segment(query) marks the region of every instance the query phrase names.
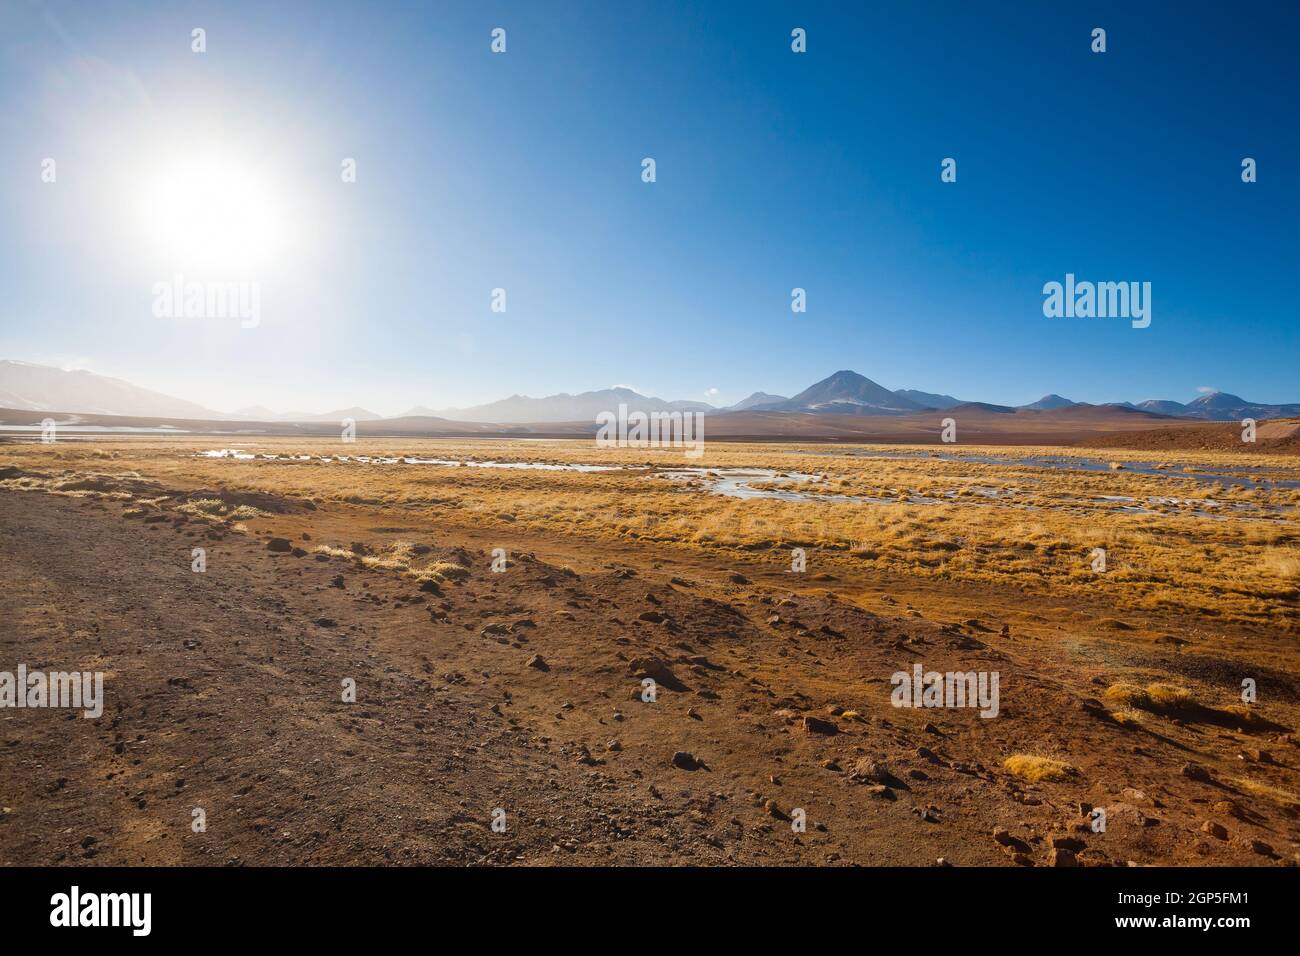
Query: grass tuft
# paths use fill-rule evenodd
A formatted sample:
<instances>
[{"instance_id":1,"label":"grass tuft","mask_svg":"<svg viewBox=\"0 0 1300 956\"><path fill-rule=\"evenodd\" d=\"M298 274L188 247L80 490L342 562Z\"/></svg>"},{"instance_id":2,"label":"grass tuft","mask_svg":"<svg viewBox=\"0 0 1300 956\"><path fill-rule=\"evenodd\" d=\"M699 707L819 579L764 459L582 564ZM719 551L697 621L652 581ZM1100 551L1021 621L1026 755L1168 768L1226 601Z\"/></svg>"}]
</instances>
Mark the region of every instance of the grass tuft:
<instances>
[{"instance_id":1,"label":"grass tuft","mask_svg":"<svg viewBox=\"0 0 1300 956\"><path fill-rule=\"evenodd\" d=\"M1004 767L1016 776L1035 782L1045 781L1056 782L1065 780L1078 773L1077 769L1065 762L1052 758L1029 754L1015 754L1005 759Z\"/></svg>"}]
</instances>

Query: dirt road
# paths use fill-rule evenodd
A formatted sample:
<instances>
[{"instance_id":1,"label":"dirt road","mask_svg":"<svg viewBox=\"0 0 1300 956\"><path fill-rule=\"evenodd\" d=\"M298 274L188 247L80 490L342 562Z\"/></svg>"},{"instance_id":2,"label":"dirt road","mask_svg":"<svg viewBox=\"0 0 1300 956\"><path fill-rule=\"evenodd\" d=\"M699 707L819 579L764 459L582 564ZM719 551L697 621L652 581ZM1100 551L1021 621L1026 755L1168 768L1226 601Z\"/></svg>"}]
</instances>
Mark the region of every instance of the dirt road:
<instances>
[{"instance_id":1,"label":"dirt road","mask_svg":"<svg viewBox=\"0 0 1300 956\"><path fill-rule=\"evenodd\" d=\"M682 577L645 561L574 571L537 554L511 554L504 574L491 571L491 554L447 528L397 527L376 508L285 509L246 535L188 518L166 503L134 518L117 501L0 492L0 669L103 671L107 705L98 720L56 709L0 709L0 864L835 864L978 865L1273 864L1295 861L1296 809L1242 786L1245 777L1293 792L1299 755L1290 734L1298 691L1286 673L1260 674L1279 724L1244 732L1212 714L1130 728L1113 722L1097 699L1119 671L1162 667L1228 695L1240 679L1231 662L1127 647L1121 637L1062 641L1007 632L973 605L966 625L874 614L827 590L792 591L719 573ZM973 709L892 707L890 675L920 662L926 670L999 672L1001 713L987 720ZM408 538L465 572L428 591L400 575L311 552L326 531L330 543ZM1075 768L1066 781L1033 783L1012 775L1002 761L1017 752L1056 756ZM1105 807L1107 830L1094 833L1087 813ZM191 570L192 547L206 548L206 572ZM268 550L268 533L291 540L292 551ZM656 680L656 700L642 700L645 677ZM356 702L344 701L345 681L355 681ZM504 833L492 829L496 810L504 810Z\"/></svg>"}]
</instances>

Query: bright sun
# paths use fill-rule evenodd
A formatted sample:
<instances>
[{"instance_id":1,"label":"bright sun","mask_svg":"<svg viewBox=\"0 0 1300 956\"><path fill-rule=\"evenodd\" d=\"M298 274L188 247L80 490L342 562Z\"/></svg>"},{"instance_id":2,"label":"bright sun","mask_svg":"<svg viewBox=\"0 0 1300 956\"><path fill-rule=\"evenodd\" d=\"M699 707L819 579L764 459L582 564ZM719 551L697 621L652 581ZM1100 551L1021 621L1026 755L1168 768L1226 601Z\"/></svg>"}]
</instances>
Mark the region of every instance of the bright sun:
<instances>
[{"instance_id":1,"label":"bright sun","mask_svg":"<svg viewBox=\"0 0 1300 956\"><path fill-rule=\"evenodd\" d=\"M212 273L214 279L272 267L284 241L284 225L275 192L257 170L228 156L209 156L199 159L173 159L147 177L139 206L144 234L152 258L171 269Z\"/></svg>"}]
</instances>

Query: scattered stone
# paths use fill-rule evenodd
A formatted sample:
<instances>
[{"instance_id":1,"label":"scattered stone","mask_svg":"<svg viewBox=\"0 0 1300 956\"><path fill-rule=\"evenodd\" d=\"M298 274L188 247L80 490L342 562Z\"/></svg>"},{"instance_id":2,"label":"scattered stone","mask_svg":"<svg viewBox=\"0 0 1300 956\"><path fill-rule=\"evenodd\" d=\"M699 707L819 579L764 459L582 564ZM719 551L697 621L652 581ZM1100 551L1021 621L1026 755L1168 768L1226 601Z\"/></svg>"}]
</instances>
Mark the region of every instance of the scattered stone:
<instances>
[{"instance_id":1,"label":"scattered stone","mask_svg":"<svg viewBox=\"0 0 1300 956\"><path fill-rule=\"evenodd\" d=\"M1255 762L1269 764L1275 764L1276 762L1272 754L1268 751L1255 748L1248 748L1243 750L1242 757L1249 762Z\"/></svg>"},{"instance_id":2,"label":"scattered stone","mask_svg":"<svg viewBox=\"0 0 1300 956\"><path fill-rule=\"evenodd\" d=\"M932 763L941 764L942 760L931 749L924 746L918 746L915 751L917 756Z\"/></svg>"},{"instance_id":3,"label":"scattered stone","mask_svg":"<svg viewBox=\"0 0 1300 956\"><path fill-rule=\"evenodd\" d=\"M1086 843L1079 838L1063 834L1053 834L1048 837L1049 846L1053 848L1065 850L1076 854L1088 848Z\"/></svg>"},{"instance_id":4,"label":"scattered stone","mask_svg":"<svg viewBox=\"0 0 1300 956\"><path fill-rule=\"evenodd\" d=\"M294 546L288 539L281 537L273 537L267 543L266 548L270 551L280 553L287 553L292 551Z\"/></svg>"},{"instance_id":5,"label":"scattered stone","mask_svg":"<svg viewBox=\"0 0 1300 956\"><path fill-rule=\"evenodd\" d=\"M526 666L544 671L549 671L549 665L541 655L535 654L530 657L526 663Z\"/></svg>"},{"instance_id":6,"label":"scattered stone","mask_svg":"<svg viewBox=\"0 0 1300 956\"><path fill-rule=\"evenodd\" d=\"M807 733L825 735L834 735L839 733L839 728L835 723L816 717L809 715L804 715L802 723L802 728Z\"/></svg>"},{"instance_id":7,"label":"scattered stone","mask_svg":"<svg viewBox=\"0 0 1300 956\"><path fill-rule=\"evenodd\" d=\"M692 754L685 751L678 751L673 754L671 761L672 765L682 770L693 771L707 766Z\"/></svg>"},{"instance_id":8,"label":"scattered stone","mask_svg":"<svg viewBox=\"0 0 1300 956\"><path fill-rule=\"evenodd\" d=\"M650 656L635 658L628 663L628 670L638 679L651 678L657 683L671 687L678 686L678 681L670 666L661 658Z\"/></svg>"},{"instance_id":9,"label":"scattered stone","mask_svg":"<svg viewBox=\"0 0 1300 956\"><path fill-rule=\"evenodd\" d=\"M995 827L992 833L993 839L1001 845L1015 852L1026 853L1030 852L1030 846L1024 841L1014 836L1005 827Z\"/></svg>"},{"instance_id":10,"label":"scattered stone","mask_svg":"<svg viewBox=\"0 0 1300 956\"><path fill-rule=\"evenodd\" d=\"M1196 781L1208 783L1213 782L1213 778L1207 769L1196 764L1188 763L1182 767L1181 772L1184 777Z\"/></svg>"},{"instance_id":11,"label":"scattered stone","mask_svg":"<svg viewBox=\"0 0 1300 956\"><path fill-rule=\"evenodd\" d=\"M849 776L850 781L856 783L869 783L888 786L900 789L907 789L906 785L898 778L884 765L873 760L864 758L855 764Z\"/></svg>"},{"instance_id":12,"label":"scattered stone","mask_svg":"<svg viewBox=\"0 0 1300 956\"><path fill-rule=\"evenodd\" d=\"M788 821L790 817L774 800L769 799L764 802L764 809L772 816L778 819Z\"/></svg>"},{"instance_id":13,"label":"scattered stone","mask_svg":"<svg viewBox=\"0 0 1300 956\"><path fill-rule=\"evenodd\" d=\"M1052 867L1076 867L1080 865L1075 855L1071 850L1057 847L1050 850L1048 858L1048 865Z\"/></svg>"},{"instance_id":14,"label":"scattered stone","mask_svg":"<svg viewBox=\"0 0 1300 956\"><path fill-rule=\"evenodd\" d=\"M1214 821L1207 820L1201 825L1201 830L1219 840L1227 840L1228 836L1228 831L1224 826Z\"/></svg>"}]
</instances>

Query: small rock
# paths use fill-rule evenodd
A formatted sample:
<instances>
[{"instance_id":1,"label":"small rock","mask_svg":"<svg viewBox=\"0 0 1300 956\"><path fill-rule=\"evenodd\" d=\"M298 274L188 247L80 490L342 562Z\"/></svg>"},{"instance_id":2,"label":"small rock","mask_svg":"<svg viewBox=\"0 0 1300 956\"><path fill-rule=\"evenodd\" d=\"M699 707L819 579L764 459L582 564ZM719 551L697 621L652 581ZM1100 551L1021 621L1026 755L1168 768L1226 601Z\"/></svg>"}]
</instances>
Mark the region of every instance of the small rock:
<instances>
[{"instance_id":1,"label":"small rock","mask_svg":"<svg viewBox=\"0 0 1300 956\"><path fill-rule=\"evenodd\" d=\"M839 728L835 723L816 717L809 715L803 716L802 728L807 733L825 735L834 735L839 733Z\"/></svg>"},{"instance_id":2,"label":"small rock","mask_svg":"<svg viewBox=\"0 0 1300 956\"><path fill-rule=\"evenodd\" d=\"M673 754L671 761L672 765L680 769L691 771L698 769L705 766L705 764L689 752L683 751L678 751Z\"/></svg>"},{"instance_id":3,"label":"small rock","mask_svg":"<svg viewBox=\"0 0 1300 956\"><path fill-rule=\"evenodd\" d=\"M1049 846L1056 849L1066 850L1072 853L1078 853L1087 848L1086 843L1079 838L1063 834L1053 834L1048 837Z\"/></svg>"},{"instance_id":4,"label":"small rock","mask_svg":"<svg viewBox=\"0 0 1300 956\"><path fill-rule=\"evenodd\" d=\"M1005 827L995 827L992 833L993 838L996 842L1012 851L1022 853L1028 853L1030 849L1029 845L1024 841L1014 836Z\"/></svg>"},{"instance_id":5,"label":"small rock","mask_svg":"<svg viewBox=\"0 0 1300 956\"><path fill-rule=\"evenodd\" d=\"M661 659L656 657L638 657L629 662L628 669L637 679L652 678L656 683L666 685L670 687L677 685L676 677L669 665Z\"/></svg>"},{"instance_id":6,"label":"small rock","mask_svg":"<svg viewBox=\"0 0 1300 956\"><path fill-rule=\"evenodd\" d=\"M781 820L790 820L789 816L773 799L769 799L764 802L764 809L772 816Z\"/></svg>"},{"instance_id":7,"label":"small rock","mask_svg":"<svg viewBox=\"0 0 1300 956\"><path fill-rule=\"evenodd\" d=\"M1201 825L1201 830L1219 840L1226 840L1228 837L1228 831L1224 826L1214 821L1207 820Z\"/></svg>"}]
</instances>

